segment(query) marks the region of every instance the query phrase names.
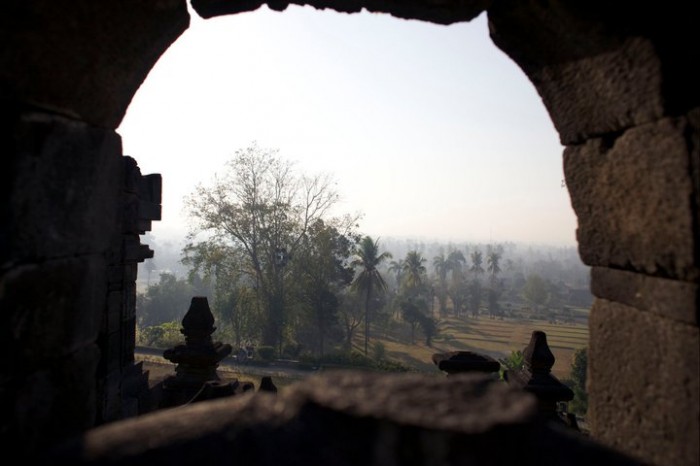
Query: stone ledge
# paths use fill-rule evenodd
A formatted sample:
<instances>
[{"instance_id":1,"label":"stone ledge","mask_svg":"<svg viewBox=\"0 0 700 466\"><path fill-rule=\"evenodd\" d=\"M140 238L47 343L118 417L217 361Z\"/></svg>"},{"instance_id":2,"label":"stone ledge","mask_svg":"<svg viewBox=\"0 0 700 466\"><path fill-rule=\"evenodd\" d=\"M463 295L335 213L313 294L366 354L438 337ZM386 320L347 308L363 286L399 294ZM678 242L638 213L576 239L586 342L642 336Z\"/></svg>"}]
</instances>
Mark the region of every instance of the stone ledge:
<instances>
[{"instance_id":1,"label":"stone ledge","mask_svg":"<svg viewBox=\"0 0 700 466\"><path fill-rule=\"evenodd\" d=\"M47 261L39 264L27 264L13 268L0 276L0 363L9 367L22 360L23 370L30 370L33 365L40 365L57 357L66 356L87 345L95 342L102 324L101 320L106 308L107 288L106 284L107 268L103 257L98 254L76 258Z\"/></svg>"},{"instance_id":2,"label":"stone ledge","mask_svg":"<svg viewBox=\"0 0 700 466\"><path fill-rule=\"evenodd\" d=\"M495 44L517 63L533 83L547 108L563 145L580 144L588 139L622 132L637 125L653 122L667 115L679 115L700 104L700 93L696 90L697 74L689 65L698 61L699 49L685 46L695 41L694 15L689 4L667 9L654 3L636 4L634 8L623 2L606 4L604 8L589 2L521 2L503 1L493 3L488 9L490 34ZM663 35L654 32L655 28L665 31Z\"/></svg>"},{"instance_id":3,"label":"stone ledge","mask_svg":"<svg viewBox=\"0 0 700 466\"><path fill-rule=\"evenodd\" d=\"M0 228L0 268L19 263L104 252L109 247L112 233L119 225L120 194L122 178L121 138L113 131L95 127L51 114L26 111L4 116L8 119L0 130L0 141L6 149L3 161L4 198L0 199L0 205L4 213L3 224Z\"/></svg>"},{"instance_id":4,"label":"stone ledge","mask_svg":"<svg viewBox=\"0 0 700 466\"><path fill-rule=\"evenodd\" d=\"M700 303L700 288L697 284L674 280L655 277L633 272L602 267L592 267L591 272L591 291L597 297L623 304L664 317L696 326L700 324L698 303Z\"/></svg>"},{"instance_id":5,"label":"stone ledge","mask_svg":"<svg viewBox=\"0 0 700 466\"><path fill-rule=\"evenodd\" d=\"M90 344L68 355L56 356L39 367L27 368L14 374L12 378L3 375L0 387L4 401L0 406L0 443L5 447L5 451L28 458L47 447L45 439L61 440L77 435L94 425L96 413L96 390L94 374L101 353L95 344ZM6 402L13 399L14 403Z\"/></svg>"},{"instance_id":6,"label":"stone ledge","mask_svg":"<svg viewBox=\"0 0 700 466\"><path fill-rule=\"evenodd\" d=\"M689 144L690 138L696 137L700 132L691 112L688 117L668 118L630 129L612 141L602 138L592 139L581 145L566 147L564 154L564 169L573 207L578 217L577 236L580 256L587 265L609 267L691 282L700 279L700 269L696 261L697 236L695 231L697 214L695 184L693 177L693 160L698 157L698 148Z\"/></svg>"},{"instance_id":7,"label":"stone ledge","mask_svg":"<svg viewBox=\"0 0 700 466\"><path fill-rule=\"evenodd\" d=\"M303 465L308 466L465 465L537 464L545 466L602 464L611 465L640 465L636 461L600 445L581 435L541 422L537 417L534 397L481 374L463 374L447 377L416 374L384 374L338 371L310 377L289 387L275 395L263 392L251 393L164 410L97 428L56 450L47 463L134 465L167 464L171 466L220 464L224 458L234 464L253 464L257 466Z\"/></svg>"},{"instance_id":8,"label":"stone ledge","mask_svg":"<svg viewBox=\"0 0 700 466\"><path fill-rule=\"evenodd\" d=\"M697 466L700 457L700 328L676 321L647 312L641 312L635 308L597 298L591 311L589 320L590 332L588 377L589 407L588 418L592 435L600 441L660 466Z\"/></svg>"}]
</instances>

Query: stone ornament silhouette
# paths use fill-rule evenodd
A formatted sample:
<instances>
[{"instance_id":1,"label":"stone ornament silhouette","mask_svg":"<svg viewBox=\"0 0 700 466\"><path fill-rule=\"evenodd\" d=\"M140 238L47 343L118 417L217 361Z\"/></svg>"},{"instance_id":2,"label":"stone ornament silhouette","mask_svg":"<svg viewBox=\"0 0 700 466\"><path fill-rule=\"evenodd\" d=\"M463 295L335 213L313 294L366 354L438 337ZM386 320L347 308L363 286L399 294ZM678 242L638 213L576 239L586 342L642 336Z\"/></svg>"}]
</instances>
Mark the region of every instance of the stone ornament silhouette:
<instances>
[{"instance_id":1,"label":"stone ornament silhouette","mask_svg":"<svg viewBox=\"0 0 700 466\"><path fill-rule=\"evenodd\" d=\"M163 354L164 358L176 364L175 375L168 378L162 383L165 396L163 401L166 406L180 405L185 403L235 394L238 382L223 382L217 371L220 361L229 355L232 351L231 345L213 341L211 336L216 329L214 317L209 307L207 297L193 297L189 308L182 320L182 327L181 332L185 337L185 343L166 350Z\"/></svg>"}]
</instances>

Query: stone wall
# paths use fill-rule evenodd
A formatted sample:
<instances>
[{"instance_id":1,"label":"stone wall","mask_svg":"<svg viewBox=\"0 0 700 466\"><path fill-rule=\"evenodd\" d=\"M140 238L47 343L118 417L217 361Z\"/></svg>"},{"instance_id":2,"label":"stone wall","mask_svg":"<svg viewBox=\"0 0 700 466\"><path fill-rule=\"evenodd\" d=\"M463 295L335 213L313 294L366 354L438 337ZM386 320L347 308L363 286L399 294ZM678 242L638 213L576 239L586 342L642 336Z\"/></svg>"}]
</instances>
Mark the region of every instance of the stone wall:
<instances>
[{"instance_id":1,"label":"stone wall","mask_svg":"<svg viewBox=\"0 0 700 466\"><path fill-rule=\"evenodd\" d=\"M1 431L5 440L30 447L45 437L62 438L98 424L138 413L137 397L146 380L133 358L135 330L135 284L137 263L152 255L148 247L140 244L138 236L150 228L150 220L160 218L160 179L158 175L142 177L134 160L121 154L121 139L114 131L98 128L54 114L7 106L3 114L0 142L6 150L2 175L3 195L0 258L0 359L3 373L0 396L2 400Z\"/></svg>"},{"instance_id":2,"label":"stone wall","mask_svg":"<svg viewBox=\"0 0 700 466\"><path fill-rule=\"evenodd\" d=\"M606 3L569 1L312 0L294 3L349 12L363 9L445 24L472 19L486 8L492 40L519 65L537 89L566 148L564 158L566 181L579 222L577 233L581 258L593 267L592 288L598 299L592 309L589 390L593 434L600 440L656 464L697 465L700 461L698 294L700 279L700 92L698 71L697 18L687 2ZM0 184L0 428L3 443L30 448L136 412L143 375L132 359L135 263L150 253L138 243L138 235L157 214L156 178L141 178L132 159L122 156L117 128L133 95L157 59L189 25L185 1L10 0L0 18L0 100L0 142L4 148ZM263 1L193 0L193 7L204 17L257 9ZM283 11L290 1L268 1L270 8Z\"/></svg>"},{"instance_id":3,"label":"stone wall","mask_svg":"<svg viewBox=\"0 0 700 466\"><path fill-rule=\"evenodd\" d=\"M4 155L2 175L3 196L0 265L0 333L0 355L3 372L1 391L3 440L31 448L48 436L63 437L93 426L97 416L98 382L95 376L101 355L97 341L103 313L107 306L109 261L106 254L121 223L119 210L123 175L120 138L112 131L94 127L50 113L5 106L0 134Z\"/></svg>"},{"instance_id":4,"label":"stone wall","mask_svg":"<svg viewBox=\"0 0 700 466\"><path fill-rule=\"evenodd\" d=\"M216 465L223 461L256 466L430 466L498 466L512 464L548 466L586 466L590 465L623 466L643 466L640 462L559 425L545 422L539 417L535 397L484 374L453 374L445 378L422 374L382 374L369 372L331 371L290 387L277 394L253 392L217 400L199 402L100 427L50 453L48 462L75 465Z\"/></svg>"},{"instance_id":5,"label":"stone wall","mask_svg":"<svg viewBox=\"0 0 700 466\"><path fill-rule=\"evenodd\" d=\"M496 2L488 11L493 40L521 66L538 90L566 147L563 158L566 182L578 220L577 236L581 258L592 267L592 292L598 298L591 311L588 389L591 431L597 439L657 465L697 465L700 461L700 348L698 329L699 238L700 174L698 110L700 92L690 84L700 76L686 65L700 58L698 49L686 47L692 40L692 14L678 5L636 5L633 10L620 5L597 8L574 2Z\"/></svg>"}]
</instances>

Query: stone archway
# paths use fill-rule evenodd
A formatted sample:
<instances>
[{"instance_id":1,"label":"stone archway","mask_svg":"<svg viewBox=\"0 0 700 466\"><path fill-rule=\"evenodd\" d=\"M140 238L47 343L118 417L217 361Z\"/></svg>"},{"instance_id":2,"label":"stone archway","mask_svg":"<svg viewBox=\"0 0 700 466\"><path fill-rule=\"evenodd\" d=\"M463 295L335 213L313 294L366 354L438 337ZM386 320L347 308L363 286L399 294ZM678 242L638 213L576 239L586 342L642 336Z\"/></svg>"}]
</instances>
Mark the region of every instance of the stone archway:
<instances>
[{"instance_id":1,"label":"stone archway","mask_svg":"<svg viewBox=\"0 0 700 466\"><path fill-rule=\"evenodd\" d=\"M292 2L350 12L364 9L439 23L470 20L486 9L494 42L523 69L542 97L564 145L565 174L579 225L577 233L581 258L592 268L592 290L597 297L590 318L590 392L592 429L598 439L657 464L696 464L700 455L700 357L698 284L700 280L700 95L692 65L700 56L692 41L696 23L689 7L681 3L637 5L632 9L574 2L340 0ZM124 396L133 367L130 312L136 261L146 253L138 242L140 209L157 206L157 178L143 179L131 159L123 157L118 135L114 132L136 90L160 55L187 28L189 17L183 0L101 2L40 0L29 3L17 0L8 5L0 25L4 46L0 69L0 97L3 101L1 137L9 155L2 173L0 266L2 439L32 448L129 414ZM264 4L282 11L290 2L193 0L193 8L204 17L252 10Z\"/></svg>"}]
</instances>

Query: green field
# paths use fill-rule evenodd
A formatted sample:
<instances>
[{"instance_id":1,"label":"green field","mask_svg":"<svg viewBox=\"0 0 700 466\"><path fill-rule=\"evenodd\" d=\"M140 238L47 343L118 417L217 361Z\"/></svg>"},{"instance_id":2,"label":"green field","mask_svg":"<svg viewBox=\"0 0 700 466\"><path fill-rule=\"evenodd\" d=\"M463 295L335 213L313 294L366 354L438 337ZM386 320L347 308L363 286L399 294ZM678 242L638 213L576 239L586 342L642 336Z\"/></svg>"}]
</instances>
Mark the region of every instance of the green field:
<instances>
[{"instance_id":1,"label":"green field","mask_svg":"<svg viewBox=\"0 0 700 466\"><path fill-rule=\"evenodd\" d=\"M569 324L559 323L555 324L540 320L512 319L492 319L487 316L481 316L476 318L466 317L449 317L441 319L439 327L439 334L433 341L432 347L426 346L420 330L416 331L415 344L406 344L411 339L406 329L398 326L387 331L375 330L370 345L378 341L385 345L387 357L420 370L435 370L431 358L434 353L459 350L465 350L489 355L498 358L509 354L514 350L522 350L528 343L533 331L538 330L546 333L548 343L556 359L552 372L559 378L568 377L574 351L587 346L589 335L587 326L580 323ZM355 339L355 350L362 351L364 347L364 335L360 332Z\"/></svg>"},{"instance_id":2,"label":"green field","mask_svg":"<svg viewBox=\"0 0 700 466\"><path fill-rule=\"evenodd\" d=\"M432 347L427 347L419 329L415 333L415 343L410 344L410 327L405 323L395 322L388 328L373 328L371 335L369 356L372 356L372 348L378 341L384 345L386 359L397 361L416 370L440 374L437 368L432 362L432 355L436 353L459 350L466 350L488 355L498 358L508 355L512 350L522 350L528 343L533 331L540 330L546 333L549 345L556 358L553 374L561 379L569 377L574 350L588 346L588 327L582 323L549 323L545 321L519 318L492 319L487 316L458 318L450 316L440 320L438 336L433 339ZM278 386L285 386L301 379L313 372L293 371L271 367L237 366L222 366L219 370L228 377L257 382L262 375L272 375ZM175 368L161 357L150 357L140 355L136 358L156 364L151 367L153 379L162 371L171 373ZM361 353L364 349L364 334L360 331L355 334L354 350Z\"/></svg>"}]
</instances>

